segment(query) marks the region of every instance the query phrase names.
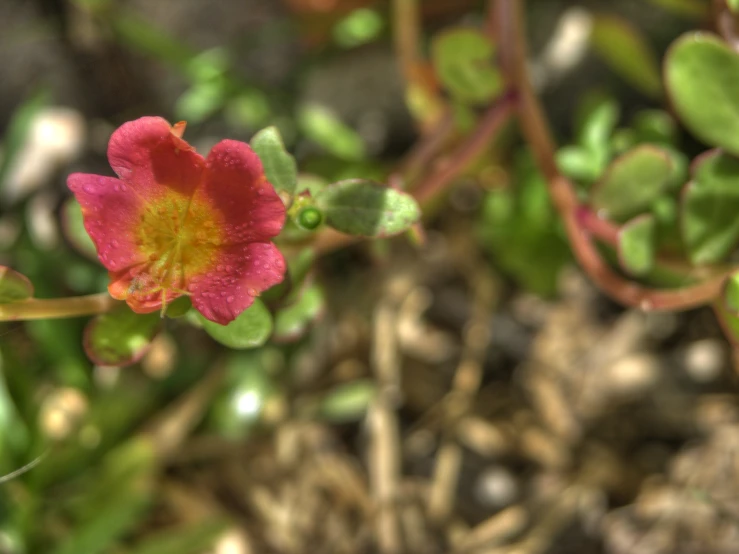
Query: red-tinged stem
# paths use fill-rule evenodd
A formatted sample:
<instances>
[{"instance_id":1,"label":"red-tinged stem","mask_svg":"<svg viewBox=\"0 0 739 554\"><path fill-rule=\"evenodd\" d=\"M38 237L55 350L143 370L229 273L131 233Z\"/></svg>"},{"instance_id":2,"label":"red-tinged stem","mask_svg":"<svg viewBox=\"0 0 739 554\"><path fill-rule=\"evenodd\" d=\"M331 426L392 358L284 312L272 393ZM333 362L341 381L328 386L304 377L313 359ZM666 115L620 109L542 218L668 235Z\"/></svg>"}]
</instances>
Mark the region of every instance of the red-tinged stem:
<instances>
[{"instance_id":1,"label":"red-tinged stem","mask_svg":"<svg viewBox=\"0 0 739 554\"><path fill-rule=\"evenodd\" d=\"M727 5L726 0L714 0L713 5L714 19L717 30L730 47L739 52L739 32L734 14Z\"/></svg>"},{"instance_id":2,"label":"red-tinged stem","mask_svg":"<svg viewBox=\"0 0 739 554\"><path fill-rule=\"evenodd\" d=\"M15 321L41 319L62 318L95 315L105 313L121 303L114 299L107 293L100 293L85 296L50 299L31 299L4 304L0 304L0 321Z\"/></svg>"},{"instance_id":3,"label":"red-tinged stem","mask_svg":"<svg viewBox=\"0 0 739 554\"><path fill-rule=\"evenodd\" d=\"M515 112L515 100L514 95L507 93L487 110L471 135L451 154L442 167L432 169L428 178L421 182L413 191L413 195L420 203L424 203L444 189L455 177L489 145L492 139Z\"/></svg>"},{"instance_id":4,"label":"red-tinged stem","mask_svg":"<svg viewBox=\"0 0 739 554\"><path fill-rule=\"evenodd\" d=\"M579 206L576 212L576 219L581 228L600 240L610 245L614 246L618 244L619 227L610 221L599 217L593 210L586 206Z\"/></svg>"},{"instance_id":5,"label":"red-tinged stem","mask_svg":"<svg viewBox=\"0 0 739 554\"><path fill-rule=\"evenodd\" d=\"M559 173L555 159L555 145L541 105L534 93L527 73L525 33L523 22L524 0L492 0L490 15L496 25L501 59L501 66L511 87L519 93L518 117L524 137L529 145L540 169L547 180L552 201L564 223L571 247L579 263L590 279L606 293L623 304L647 310L685 310L710 303L720 293L727 274L723 273L709 278L698 284L682 288L665 290L649 288L622 278L604 262L591 239L591 232L595 231L612 238L612 231L586 216L586 221L593 225L594 229L585 228L581 219L585 213L575 193L572 183Z\"/></svg>"}]
</instances>

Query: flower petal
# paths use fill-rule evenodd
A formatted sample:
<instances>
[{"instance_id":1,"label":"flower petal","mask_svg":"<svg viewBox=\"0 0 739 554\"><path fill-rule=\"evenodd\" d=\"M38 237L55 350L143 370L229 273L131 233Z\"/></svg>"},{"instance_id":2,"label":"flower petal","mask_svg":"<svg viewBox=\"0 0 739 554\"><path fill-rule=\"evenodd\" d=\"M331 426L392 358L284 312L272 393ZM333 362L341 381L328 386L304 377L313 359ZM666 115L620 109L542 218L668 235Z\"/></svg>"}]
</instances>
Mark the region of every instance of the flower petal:
<instances>
[{"instance_id":1,"label":"flower petal","mask_svg":"<svg viewBox=\"0 0 739 554\"><path fill-rule=\"evenodd\" d=\"M160 284L154 280L149 271L149 264L142 264L117 272L109 272L110 282L107 289L113 298L126 301L132 311L142 314L154 312L162 308L163 295L166 294L166 303L170 303L182 296L181 292L170 289L163 291Z\"/></svg>"},{"instance_id":2,"label":"flower petal","mask_svg":"<svg viewBox=\"0 0 739 554\"><path fill-rule=\"evenodd\" d=\"M203 184L195 193L195 201L206 201L223 215L221 231L226 243L230 245L266 241L280 233L285 221L285 207L272 186L266 179L261 161L251 148L245 143L232 140L223 140L214 146L207 158Z\"/></svg>"},{"instance_id":3,"label":"flower petal","mask_svg":"<svg viewBox=\"0 0 739 554\"><path fill-rule=\"evenodd\" d=\"M85 228L95 245L100 261L110 271L119 271L146 261L146 255L138 249L136 231L142 214L146 209L144 202L137 196L131 193L128 187L116 178L88 174L74 173L69 176L67 183L81 206Z\"/></svg>"},{"instance_id":4,"label":"flower petal","mask_svg":"<svg viewBox=\"0 0 739 554\"><path fill-rule=\"evenodd\" d=\"M188 289L192 294L192 305L206 318L219 324L226 325L252 304L256 295L283 281L286 266L283 256L274 244L267 242L259 242L245 245L233 245L222 248L218 254L218 263L213 270L201 275L187 276Z\"/></svg>"},{"instance_id":5,"label":"flower petal","mask_svg":"<svg viewBox=\"0 0 739 554\"><path fill-rule=\"evenodd\" d=\"M190 198L200 182L205 164L204 159L185 141L176 135L177 129L173 129L167 121L159 117L143 117L124 124L113 133L108 145L108 159L112 168L124 183L133 185L136 194L147 199L158 197L170 189Z\"/></svg>"}]
</instances>

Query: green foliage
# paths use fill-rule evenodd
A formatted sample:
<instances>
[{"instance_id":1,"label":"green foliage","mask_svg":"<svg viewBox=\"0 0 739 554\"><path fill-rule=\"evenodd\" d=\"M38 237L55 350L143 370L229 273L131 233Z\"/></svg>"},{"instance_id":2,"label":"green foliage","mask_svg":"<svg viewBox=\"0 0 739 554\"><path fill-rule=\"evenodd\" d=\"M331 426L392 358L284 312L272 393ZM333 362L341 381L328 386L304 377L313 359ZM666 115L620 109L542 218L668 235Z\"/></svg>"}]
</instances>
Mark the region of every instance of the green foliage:
<instances>
[{"instance_id":1,"label":"green foliage","mask_svg":"<svg viewBox=\"0 0 739 554\"><path fill-rule=\"evenodd\" d=\"M276 127L272 126L259 131L253 138L250 143L262 162L268 180L275 188L279 192L283 191L291 196L295 191L297 180L297 166L295 160L286 150L279 131Z\"/></svg>"},{"instance_id":2,"label":"green foliage","mask_svg":"<svg viewBox=\"0 0 739 554\"><path fill-rule=\"evenodd\" d=\"M727 278L723 293L723 297L726 309L730 312L736 315L739 315L739 272L735 272Z\"/></svg>"},{"instance_id":3,"label":"green foliage","mask_svg":"<svg viewBox=\"0 0 739 554\"><path fill-rule=\"evenodd\" d=\"M85 331L84 342L85 351L92 361L100 365L109 366L121 366L134 363L144 355L161 326L161 319L158 313L148 314L137 314L130 310L127 305L122 304L110 312L101 315L91 320Z\"/></svg>"},{"instance_id":4,"label":"green foliage","mask_svg":"<svg viewBox=\"0 0 739 554\"><path fill-rule=\"evenodd\" d=\"M234 353L228 357L225 383L215 400L207 422L208 427L227 439L239 439L245 437L259 423L268 400L275 392L275 386L270 377L269 358L264 351L254 351Z\"/></svg>"},{"instance_id":5,"label":"green foliage","mask_svg":"<svg viewBox=\"0 0 739 554\"><path fill-rule=\"evenodd\" d=\"M556 292L560 270L570 261L569 249L560 230L557 217L549 199L545 181L541 175L534 167L530 154L520 154L515 163L513 183L516 187L496 189L486 194L480 225L480 233L483 245L490 251L496 264L525 288L543 296L553 296Z\"/></svg>"},{"instance_id":6,"label":"green foliage","mask_svg":"<svg viewBox=\"0 0 739 554\"><path fill-rule=\"evenodd\" d=\"M332 31L334 39L339 46L346 48L352 48L371 42L377 38L384 28L384 23L380 14L375 10L368 8L359 8L350 13L336 24Z\"/></svg>"},{"instance_id":7,"label":"green foliage","mask_svg":"<svg viewBox=\"0 0 739 554\"><path fill-rule=\"evenodd\" d=\"M285 341L295 340L303 335L310 323L320 316L325 308L325 298L322 288L313 283L300 292L299 297L291 304L279 310L275 318L274 340Z\"/></svg>"},{"instance_id":8,"label":"green foliage","mask_svg":"<svg viewBox=\"0 0 739 554\"><path fill-rule=\"evenodd\" d=\"M32 284L27 277L5 266L0 266L0 304L25 300L33 296L34 289Z\"/></svg>"},{"instance_id":9,"label":"green foliage","mask_svg":"<svg viewBox=\"0 0 739 554\"><path fill-rule=\"evenodd\" d=\"M576 130L577 144L563 147L557 153L557 161L560 171L577 182L589 186L601 176L607 165L611 155L611 136L619 118L620 112L618 104L611 97L598 94L592 94L584 98L576 118Z\"/></svg>"},{"instance_id":10,"label":"green foliage","mask_svg":"<svg viewBox=\"0 0 739 554\"><path fill-rule=\"evenodd\" d=\"M664 190L673 172L672 160L669 154L662 149L651 145L641 145L622 155L612 162L603 177L594 187L591 192L591 205L598 210L602 210L610 219L623 220L632 217L649 208Z\"/></svg>"},{"instance_id":11,"label":"green foliage","mask_svg":"<svg viewBox=\"0 0 739 554\"><path fill-rule=\"evenodd\" d=\"M265 343L272 333L273 325L272 316L263 303L259 298L255 298L253 304L230 323L224 326L206 319L198 313L197 315L205 331L214 339L224 345L234 349L247 349L259 347Z\"/></svg>"},{"instance_id":12,"label":"green foliage","mask_svg":"<svg viewBox=\"0 0 739 554\"><path fill-rule=\"evenodd\" d=\"M34 94L19 107L15 111L11 120L6 130L2 145L2 155L0 158L0 192L2 192L4 185L9 173L17 161L17 157L28 135L32 121L35 116L42 108L48 104L49 99L49 95L48 91L43 90Z\"/></svg>"},{"instance_id":13,"label":"green foliage","mask_svg":"<svg viewBox=\"0 0 739 554\"><path fill-rule=\"evenodd\" d=\"M672 45L668 53L665 64L665 79L673 105L681 120L689 130L708 145L720 147L733 154L739 154L739 96L735 93L739 86L739 56L725 43L715 36L704 33L690 33L683 36Z\"/></svg>"},{"instance_id":14,"label":"green foliage","mask_svg":"<svg viewBox=\"0 0 739 554\"><path fill-rule=\"evenodd\" d=\"M319 401L318 410L318 417L334 423L345 423L360 420L366 413L370 403L376 395L377 389L375 382L366 378L338 385L325 393Z\"/></svg>"},{"instance_id":15,"label":"green foliage","mask_svg":"<svg viewBox=\"0 0 739 554\"><path fill-rule=\"evenodd\" d=\"M322 211L328 225L343 233L368 237L386 237L402 233L419 220L421 214L419 206L410 195L380 184L360 179L353 179L330 184L315 197L316 204Z\"/></svg>"},{"instance_id":16,"label":"green foliage","mask_svg":"<svg viewBox=\"0 0 739 554\"><path fill-rule=\"evenodd\" d=\"M599 15L594 18L591 34L591 41L594 49L615 71L632 85L648 96L657 97L662 93L662 83L656 55L639 29L626 20L612 15Z\"/></svg>"},{"instance_id":17,"label":"green foliage","mask_svg":"<svg viewBox=\"0 0 739 554\"><path fill-rule=\"evenodd\" d=\"M617 249L621 265L630 275L639 276L648 274L654 266L656 245L656 220L651 214L643 214L624 224L619 231Z\"/></svg>"},{"instance_id":18,"label":"green foliage","mask_svg":"<svg viewBox=\"0 0 739 554\"><path fill-rule=\"evenodd\" d=\"M70 197L64 202L61 212L61 221L62 227L65 237L74 248L79 252L90 259L97 260L97 253L95 245L85 229L81 207L74 197Z\"/></svg>"},{"instance_id":19,"label":"green foliage","mask_svg":"<svg viewBox=\"0 0 739 554\"><path fill-rule=\"evenodd\" d=\"M707 264L721 261L734 249L739 241L739 178L739 159L719 151L713 151L704 155L696 162L692 181L686 186L681 207L681 214L683 238L691 261L695 264Z\"/></svg>"},{"instance_id":20,"label":"green foliage","mask_svg":"<svg viewBox=\"0 0 739 554\"><path fill-rule=\"evenodd\" d=\"M366 155L364 142L360 136L352 129L339 120L331 111L323 107L315 105L305 105L298 113L298 125L305 136L336 157L348 161L356 161L364 159Z\"/></svg>"},{"instance_id":21,"label":"green foliage","mask_svg":"<svg viewBox=\"0 0 739 554\"><path fill-rule=\"evenodd\" d=\"M678 15L693 19L700 20L706 17L709 13L710 5L703 0L649 0L650 2L671 12Z\"/></svg>"},{"instance_id":22,"label":"green foliage","mask_svg":"<svg viewBox=\"0 0 739 554\"><path fill-rule=\"evenodd\" d=\"M180 528L169 529L152 534L132 547L126 554L199 554L210 549L227 528L227 522L220 519L212 519L190 525L185 525Z\"/></svg>"},{"instance_id":23,"label":"green foliage","mask_svg":"<svg viewBox=\"0 0 739 554\"><path fill-rule=\"evenodd\" d=\"M460 101L473 104L483 104L488 103L502 92L503 85L502 78L494 64L495 46L483 32L472 29L452 29L436 35L432 47L433 63L440 80L453 96Z\"/></svg>"}]
</instances>

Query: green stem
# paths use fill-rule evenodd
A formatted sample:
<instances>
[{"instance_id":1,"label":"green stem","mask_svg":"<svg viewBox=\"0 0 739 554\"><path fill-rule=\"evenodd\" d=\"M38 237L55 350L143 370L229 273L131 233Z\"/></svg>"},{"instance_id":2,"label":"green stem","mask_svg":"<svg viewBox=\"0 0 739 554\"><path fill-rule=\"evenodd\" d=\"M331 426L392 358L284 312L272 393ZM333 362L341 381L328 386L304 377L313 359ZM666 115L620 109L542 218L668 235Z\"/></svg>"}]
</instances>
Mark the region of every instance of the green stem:
<instances>
[{"instance_id":1,"label":"green stem","mask_svg":"<svg viewBox=\"0 0 739 554\"><path fill-rule=\"evenodd\" d=\"M16 321L40 319L62 318L102 314L108 312L120 303L107 293L100 293L85 296L49 299L31 299L4 304L0 304L0 321Z\"/></svg>"}]
</instances>

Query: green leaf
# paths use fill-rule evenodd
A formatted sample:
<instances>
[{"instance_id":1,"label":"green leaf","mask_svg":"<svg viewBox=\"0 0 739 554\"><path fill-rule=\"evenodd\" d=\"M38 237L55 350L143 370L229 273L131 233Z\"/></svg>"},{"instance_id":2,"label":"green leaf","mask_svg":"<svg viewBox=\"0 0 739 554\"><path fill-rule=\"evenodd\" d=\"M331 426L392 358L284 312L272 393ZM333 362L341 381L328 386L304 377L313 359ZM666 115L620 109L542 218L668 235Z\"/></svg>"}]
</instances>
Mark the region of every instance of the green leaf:
<instances>
[{"instance_id":1,"label":"green leaf","mask_svg":"<svg viewBox=\"0 0 739 554\"><path fill-rule=\"evenodd\" d=\"M648 96L653 97L659 97L662 91L661 79L657 57L640 30L627 20L616 16L608 15L599 15L594 18L591 34L591 43L595 51L611 68L632 85Z\"/></svg>"},{"instance_id":2,"label":"green leaf","mask_svg":"<svg viewBox=\"0 0 739 554\"><path fill-rule=\"evenodd\" d=\"M488 37L480 31L472 29L453 29L438 34L432 44L433 63L440 79L446 88L459 100L475 104L487 103L500 94L502 87L502 79L494 64L495 47Z\"/></svg>"},{"instance_id":3,"label":"green leaf","mask_svg":"<svg viewBox=\"0 0 739 554\"><path fill-rule=\"evenodd\" d=\"M735 315L728 310L723 299L717 299L712 306L725 335L735 348L739 346L739 316Z\"/></svg>"},{"instance_id":4,"label":"green leaf","mask_svg":"<svg viewBox=\"0 0 739 554\"><path fill-rule=\"evenodd\" d=\"M370 42L378 37L383 28L383 20L380 14L376 11L369 8L360 8L353 11L335 25L333 29L334 40L341 46L345 48L350 48L362 45Z\"/></svg>"},{"instance_id":5,"label":"green leaf","mask_svg":"<svg viewBox=\"0 0 739 554\"><path fill-rule=\"evenodd\" d=\"M603 177L591 190L591 204L597 210L604 210L608 218L619 220L628 219L646 209L659 197L671 177L673 169L672 159L666 151L653 145L641 145L615 159L611 164Z\"/></svg>"},{"instance_id":6,"label":"green leaf","mask_svg":"<svg viewBox=\"0 0 739 554\"><path fill-rule=\"evenodd\" d=\"M326 393L320 401L318 415L322 418L333 423L345 423L359 420L364 416L370 403L378 392L375 382L369 379L360 379L351 382L338 385Z\"/></svg>"},{"instance_id":7,"label":"green leaf","mask_svg":"<svg viewBox=\"0 0 739 554\"><path fill-rule=\"evenodd\" d=\"M228 359L226 381L222 390L214 400L207 421L208 427L227 439L243 439L262 418L268 401L278 392L270 376L271 372L267 362L267 348L259 351L233 353Z\"/></svg>"},{"instance_id":8,"label":"green leaf","mask_svg":"<svg viewBox=\"0 0 739 554\"><path fill-rule=\"evenodd\" d=\"M522 151L514 159L514 176L516 187L499 187L490 191L485 198L479 230L483 244L490 252L498 269L503 271L528 290L540 295L551 297L557 293L561 271L571 258L568 246L559 225L559 220L551 204L546 181L537 169L530 152Z\"/></svg>"},{"instance_id":9,"label":"green leaf","mask_svg":"<svg viewBox=\"0 0 739 554\"><path fill-rule=\"evenodd\" d=\"M620 264L630 275L641 276L650 272L654 264L656 224L655 218L650 214L643 214L624 224L619 231L617 248Z\"/></svg>"},{"instance_id":10,"label":"green leaf","mask_svg":"<svg viewBox=\"0 0 739 554\"><path fill-rule=\"evenodd\" d=\"M734 314L739 314L739 272L734 272L726 281L723 292L725 306L727 310Z\"/></svg>"},{"instance_id":11,"label":"green leaf","mask_svg":"<svg viewBox=\"0 0 739 554\"><path fill-rule=\"evenodd\" d=\"M192 123L198 123L203 122L222 108L226 100L226 88L227 84L225 79L198 82L185 91L176 101L175 109L175 113L178 119L183 119Z\"/></svg>"},{"instance_id":12,"label":"green leaf","mask_svg":"<svg viewBox=\"0 0 739 554\"><path fill-rule=\"evenodd\" d=\"M726 258L736 246L739 238L739 159L719 151L710 151L696 161L692 182L687 184L682 196L681 213L683 239L691 262L695 264L708 264L718 262Z\"/></svg>"},{"instance_id":13,"label":"green leaf","mask_svg":"<svg viewBox=\"0 0 739 554\"><path fill-rule=\"evenodd\" d=\"M235 349L246 349L255 348L263 345L272 333L273 325L272 316L260 299L255 298L254 303L229 324L224 326L206 319L198 313L199 318L205 331L214 339L227 347Z\"/></svg>"},{"instance_id":14,"label":"green leaf","mask_svg":"<svg viewBox=\"0 0 739 554\"><path fill-rule=\"evenodd\" d=\"M677 15L683 16L688 18L701 20L709 16L710 4L704 0L649 0L654 4Z\"/></svg>"},{"instance_id":15,"label":"green leaf","mask_svg":"<svg viewBox=\"0 0 739 554\"><path fill-rule=\"evenodd\" d=\"M95 554L109 552L109 548L124 534L135 527L145 511L146 501L135 494L126 496L119 496L111 503L93 514L92 518L80 524L73 529L73 533L57 548L53 552L57 554L78 554L83 552L87 554Z\"/></svg>"},{"instance_id":16,"label":"green leaf","mask_svg":"<svg viewBox=\"0 0 739 554\"><path fill-rule=\"evenodd\" d=\"M338 158L348 161L358 161L364 159L366 154L363 140L354 130L344 124L329 110L317 105L306 105L298 112L298 124L303 133L310 139Z\"/></svg>"},{"instance_id":17,"label":"green leaf","mask_svg":"<svg viewBox=\"0 0 739 554\"><path fill-rule=\"evenodd\" d=\"M85 256L93 260L97 260L97 251L93 241L89 236L84 226L84 222L81 207L74 197L70 197L64 203L61 210L61 219L62 229L65 237L76 250Z\"/></svg>"},{"instance_id":18,"label":"green leaf","mask_svg":"<svg viewBox=\"0 0 739 554\"><path fill-rule=\"evenodd\" d=\"M153 339L158 332L161 324L161 319L158 313L146 314L137 314L130 310L127 305L121 304L110 312L99 316L90 321L85 329L83 342L85 351L90 359L97 364L107 366L125 366L136 362L145 354Z\"/></svg>"},{"instance_id":19,"label":"green leaf","mask_svg":"<svg viewBox=\"0 0 739 554\"><path fill-rule=\"evenodd\" d=\"M739 56L723 41L717 37L706 33L690 33L677 40L668 51L665 64L665 81L674 107L680 119L693 134L707 144L720 147L734 154L739 154L739 94Z\"/></svg>"},{"instance_id":20,"label":"green leaf","mask_svg":"<svg viewBox=\"0 0 739 554\"><path fill-rule=\"evenodd\" d=\"M678 136L678 131L676 123L672 116L663 110L653 109L639 111L633 118L632 125L637 134L638 140L642 142L656 143L675 146Z\"/></svg>"},{"instance_id":21,"label":"green leaf","mask_svg":"<svg viewBox=\"0 0 739 554\"><path fill-rule=\"evenodd\" d=\"M403 232L420 219L421 213L419 206L410 195L371 181L357 179L342 181L331 184L316 196L316 204L322 209L328 225L344 233L369 237L385 237L395 235Z\"/></svg>"},{"instance_id":22,"label":"green leaf","mask_svg":"<svg viewBox=\"0 0 739 554\"><path fill-rule=\"evenodd\" d=\"M5 266L0 266L0 304L25 300L33 297L34 287L27 277L12 269Z\"/></svg>"},{"instance_id":23,"label":"green leaf","mask_svg":"<svg viewBox=\"0 0 739 554\"><path fill-rule=\"evenodd\" d=\"M282 309L276 314L275 321L275 340L286 341L296 340L303 334L311 322L320 316L323 312L325 305L325 300L323 292L320 286L313 284L305 289L296 302Z\"/></svg>"},{"instance_id":24,"label":"green leaf","mask_svg":"<svg viewBox=\"0 0 739 554\"><path fill-rule=\"evenodd\" d=\"M166 316L174 319L184 317L192 307L192 303L189 296L182 296L168 304L165 313Z\"/></svg>"},{"instance_id":25,"label":"green leaf","mask_svg":"<svg viewBox=\"0 0 739 554\"><path fill-rule=\"evenodd\" d=\"M609 95L594 92L586 95L581 103L576 116L576 131L578 144L595 154L608 149L611 137L620 117L620 109L616 100Z\"/></svg>"},{"instance_id":26,"label":"green leaf","mask_svg":"<svg viewBox=\"0 0 739 554\"><path fill-rule=\"evenodd\" d=\"M129 554L198 554L210 550L216 541L224 532L227 528L227 522L215 519L173 528L147 535L144 539L125 552Z\"/></svg>"},{"instance_id":27,"label":"green leaf","mask_svg":"<svg viewBox=\"0 0 739 554\"><path fill-rule=\"evenodd\" d=\"M35 94L15 110L11 119L4 133L3 147L2 155L0 158L0 190L2 190L6 179L14 164L18 155L24 146L33 121L38 112L48 103L48 91L43 90Z\"/></svg>"},{"instance_id":28,"label":"green leaf","mask_svg":"<svg viewBox=\"0 0 739 554\"><path fill-rule=\"evenodd\" d=\"M730 10L735 13L739 13L739 0L726 0L726 3Z\"/></svg>"},{"instance_id":29,"label":"green leaf","mask_svg":"<svg viewBox=\"0 0 739 554\"><path fill-rule=\"evenodd\" d=\"M250 144L262 162L267 178L277 191L284 191L291 195L294 194L297 182L297 166L294 158L286 150L279 131L276 127L272 126L259 131L252 139Z\"/></svg>"},{"instance_id":30,"label":"green leaf","mask_svg":"<svg viewBox=\"0 0 739 554\"><path fill-rule=\"evenodd\" d=\"M587 150L578 146L566 146L559 149L556 154L556 159L559 170L566 176L572 179L590 184L599 178L601 169L593 155Z\"/></svg>"}]
</instances>

